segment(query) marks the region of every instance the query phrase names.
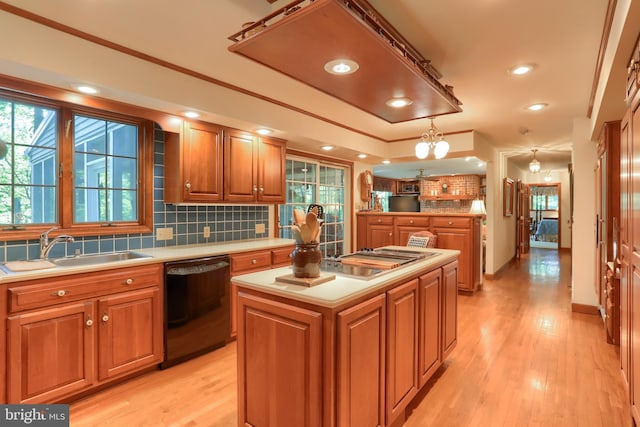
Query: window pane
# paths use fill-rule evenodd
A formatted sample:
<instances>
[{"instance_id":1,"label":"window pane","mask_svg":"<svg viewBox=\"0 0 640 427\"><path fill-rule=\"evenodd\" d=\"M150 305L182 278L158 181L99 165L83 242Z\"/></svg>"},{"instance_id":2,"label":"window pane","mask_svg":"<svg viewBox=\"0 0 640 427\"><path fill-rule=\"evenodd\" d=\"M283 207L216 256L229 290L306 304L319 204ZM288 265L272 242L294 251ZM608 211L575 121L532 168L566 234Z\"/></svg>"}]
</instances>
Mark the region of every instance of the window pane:
<instances>
[{"instance_id":1,"label":"window pane","mask_svg":"<svg viewBox=\"0 0 640 427\"><path fill-rule=\"evenodd\" d=\"M558 210L558 196L556 195L549 195L547 199L547 209L550 210Z\"/></svg>"},{"instance_id":2,"label":"window pane","mask_svg":"<svg viewBox=\"0 0 640 427\"><path fill-rule=\"evenodd\" d=\"M57 187L57 154L58 140L57 111L32 104L20 103L7 99L0 99L0 136L7 145L7 153L0 163L0 224L5 225L55 223L57 219Z\"/></svg>"},{"instance_id":3,"label":"window pane","mask_svg":"<svg viewBox=\"0 0 640 427\"><path fill-rule=\"evenodd\" d=\"M99 222L138 221L138 211L138 127L129 124L75 115L76 125L74 136L76 151L74 156L75 188L76 207L74 213L74 222Z\"/></svg>"}]
</instances>

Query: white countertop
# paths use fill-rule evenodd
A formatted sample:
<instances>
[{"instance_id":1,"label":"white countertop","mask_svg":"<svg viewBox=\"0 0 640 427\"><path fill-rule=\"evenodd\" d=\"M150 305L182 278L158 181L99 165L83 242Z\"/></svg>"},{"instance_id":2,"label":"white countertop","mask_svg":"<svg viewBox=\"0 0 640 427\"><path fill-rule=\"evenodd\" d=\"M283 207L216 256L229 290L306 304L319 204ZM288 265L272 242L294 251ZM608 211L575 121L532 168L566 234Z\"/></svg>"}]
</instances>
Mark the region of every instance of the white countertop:
<instances>
[{"instance_id":1,"label":"white countertop","mask_svg":"<svg viewBox=\"0 0 640 427\"><path fill-rule=\"evenodd\" d=\"M232 280L238 287L252 289L288 298L293 300L311 303L319 306L331 308L347 302L362 295L383 287L393 281L412 278L422 270L427 271L448 263L456 259L460 252L456 250L451 250L435 248L420 249L411 247L411 250L422 250L428 252L438 252L438 255L394 269L377 277L367 280L358 279L350 277L336 275L336 279L311 287L277 282L275 277L292 274L290 266L232 277ZM389 246L388 248L406 249L406 247Z\"/></svg>"},{"instance_id":2,"label":"white countertop","mask_svg":"<svg viewBox=\"0 0 640 427\"><path fill-rule=\"evenodd\" d=\"M58 267L7 274L0 270L0 284L17 282L42 278L97 271L150 264L228 254L276 248L293 245L295 241L290 239L272 238L254 240L178 246L173 246L162 248L131 250L134 252L148 255L148 258L139 258L102 264L68 267Z\"/></svg>"}]
</instances>

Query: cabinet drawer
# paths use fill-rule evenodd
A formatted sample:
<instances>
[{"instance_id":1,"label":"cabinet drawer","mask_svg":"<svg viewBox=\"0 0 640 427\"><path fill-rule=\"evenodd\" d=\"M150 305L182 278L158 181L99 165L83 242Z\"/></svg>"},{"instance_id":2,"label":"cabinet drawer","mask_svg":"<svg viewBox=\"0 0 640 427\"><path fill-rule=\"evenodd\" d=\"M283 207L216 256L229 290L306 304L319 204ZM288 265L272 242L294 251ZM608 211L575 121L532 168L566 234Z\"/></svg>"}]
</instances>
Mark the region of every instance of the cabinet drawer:
<instances>
[{"instance_id":1,"label":"cabinet drawer","mask_svg":"<svg viewBox=\"0 0 640 427\"><path fill-rule=\"evenodd\" d=\"M370 224L376 224L393 225L394 217L392 216L385 216L379 215L381 216L369 216L367 219L367 223Z\"/></svg>"},{"instance_id":2,"label":"cabinet drawer","mask_svg":"<svg viewBox=\"0 0 640 427\"><path fill-rule=\"evenodd\" d=\"M471 223L471 218L465 217L432 217L432 227L438 227L461 228L466 228L470 227Z\"/></svg>"},{"instance_id":3,"label":"cabinet drawer","mask_svg":"<svg viewBox=\"0 0 640 427\"><path fill-rule=\"evenodd\" d=\"M266 251L246 252L248 253L235 254L231 255L231 274L237 274L242 272L246 272L254 270L267 269L271 267L271 251L267 250Z\"/></svg>"},{"instance_id":4,"label":"cabinet drawer","mask_svg":"<svg viewBox=\"0 0 640 427\"><path fill-rule=\"evenodd\" d=\"M138 289L161 284L163 267L161 263L146 266L104 271L41 279L27 282L21 286L14 286L8 289L9 309L10 313L62 303L82 299L93 298L102 295L134 289Z\"/></svg>"},{"instance_id":5,"label":"cabinet drawer","mask_svg":"<svg viewBox=\"0 0 640 427\"><path fill-rule=\"evenodd\" d=\"M291 264L291 254L294 248L293 246L283 248L275 249L271 250L272 259L271 260L272 267L288 265Z\"/></svg>"},{"instance_id":6,"label":"cabinet drawer","mask_svg":"<svg viewBox=\"0 0 640 427\"><path fill-rule=\"evenodd\" d=\"M423 217L399 216L395 218L395 225L423 227L426 228L429 226L429 217Z\"/></svg>"}]
</instances>

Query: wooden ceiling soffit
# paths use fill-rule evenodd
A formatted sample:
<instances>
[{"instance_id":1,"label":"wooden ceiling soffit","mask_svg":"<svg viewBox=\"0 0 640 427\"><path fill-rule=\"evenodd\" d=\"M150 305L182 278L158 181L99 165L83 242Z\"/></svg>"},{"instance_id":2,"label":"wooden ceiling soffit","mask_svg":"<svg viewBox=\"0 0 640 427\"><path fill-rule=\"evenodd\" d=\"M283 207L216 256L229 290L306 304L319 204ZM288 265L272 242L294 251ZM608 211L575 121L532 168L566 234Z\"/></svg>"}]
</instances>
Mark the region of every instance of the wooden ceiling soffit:
<instances>
[{"instance_id":1,"label":"wooden ceiling soffit","mask_svg":"<svg viewBox=\"0 0 640 427\"><path fill-rule=\"evenodd\" d=\"M439 75L435 69L391 27L383 27L387 22L365 2L334 0L299 0L291 3L229 37L234 43L228 50L246 57L346 102L391 123L395 123L453 113L461 112L461 102L453 95L451 86L446 86L438 81ZM327 73L324 69L326 63L336 59L349 59L359 64L359 69L352 74L338 76ZM389 99L403 97L413 100L410 105L402 108L394 108L385 104Z\"/></svg>"}]
</instances>

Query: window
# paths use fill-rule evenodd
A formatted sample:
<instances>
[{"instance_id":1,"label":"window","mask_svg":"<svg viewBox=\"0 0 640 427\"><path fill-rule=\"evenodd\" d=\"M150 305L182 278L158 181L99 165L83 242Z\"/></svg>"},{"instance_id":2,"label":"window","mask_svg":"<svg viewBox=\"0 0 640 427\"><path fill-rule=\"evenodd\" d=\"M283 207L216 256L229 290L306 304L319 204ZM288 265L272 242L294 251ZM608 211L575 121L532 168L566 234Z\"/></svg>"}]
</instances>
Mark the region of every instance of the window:
<instances>
[{"instance_id":1,"label":"window","mask_svg":"<svg viewBox=\"0 0 640 427\"><path fill-rule=\"evenodd\" d=\"M316 160L287 158L286 166L286 203L279 206L280 226L280 237L292 239L291 230L294 209L303 209L306 214L309 204L317 203L323 206L324 215L320 243L320 248L324 256L340 255L345 253L346 248L344 239L345 231L345 192L346 168L334 165L324 164Z\"/></svg>"},{"instance_id":2,"label":"window","mask_svg":"<svg viewBox=\"0 0 640 427\"><path fill-rule=\"evenodd\" d=\"M530 186L531 201L531 205L530 209L538 211L545 210L550 210L557 211L559 208L558 188L555 186Z\"/></svg>"},{"instance_id":3,"label":"window","mask_svg":"<svg viewBox=\"0 0 640 427\"><path fill-rule=\"evenodd\" d=\"M7 148L4 158L0 159L0 226L3 239L29 238L43 229L55 226L79 234L114 234L117 226L118 233L147 232L152 230L152 186L145 187L145 182L150 182L153 167L152 138L153 123L147 120L47 100L0 91L0 138Z\"/></svg>"}]
</instances>

